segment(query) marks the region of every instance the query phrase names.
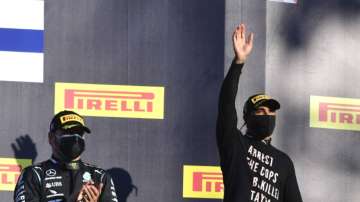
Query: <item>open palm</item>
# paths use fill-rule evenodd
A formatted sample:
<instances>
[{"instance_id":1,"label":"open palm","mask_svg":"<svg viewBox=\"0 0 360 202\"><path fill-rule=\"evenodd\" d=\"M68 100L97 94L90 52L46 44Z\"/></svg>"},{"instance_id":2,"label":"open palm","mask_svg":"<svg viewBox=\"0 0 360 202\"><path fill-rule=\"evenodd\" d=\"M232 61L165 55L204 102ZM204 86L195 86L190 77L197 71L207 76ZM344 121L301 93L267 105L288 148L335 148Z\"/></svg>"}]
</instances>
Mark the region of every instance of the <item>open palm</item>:
<instances>
[{"instance_id":1,"label":"open palm","mask_svg":"<svg viewBox=\"0 0 360 202\"><path fill-rule=\"evenodd\" d=\"M235 30L233 36L233 44L234 50L236 57L236 63L244 63L249 54L250 54L253 47L253 41L254 35L255 34L251 33L246 37L246 27L244 24L240 24Z\"/></svg>"}]
</instances>

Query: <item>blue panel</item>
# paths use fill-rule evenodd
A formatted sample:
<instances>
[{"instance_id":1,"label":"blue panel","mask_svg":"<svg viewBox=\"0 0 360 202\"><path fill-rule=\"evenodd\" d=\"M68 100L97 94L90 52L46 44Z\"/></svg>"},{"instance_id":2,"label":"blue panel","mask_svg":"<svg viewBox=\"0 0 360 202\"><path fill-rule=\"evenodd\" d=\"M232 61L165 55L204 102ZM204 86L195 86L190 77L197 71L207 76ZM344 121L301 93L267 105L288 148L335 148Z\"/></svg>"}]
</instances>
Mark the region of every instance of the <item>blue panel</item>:
<instances>
[{"instance_id":1,"label":"blue panel","mask_svg":"<svg viewBox=\"0 0 360 202\"><path fill-rule=\"evenodd\" d=\"M39 53L43 52L43 39L44 31L42 30L34 30L16 29L12 29L0 28L0 51L5 51L26 52L35 52Z\"/></svg>"}]
</instances>

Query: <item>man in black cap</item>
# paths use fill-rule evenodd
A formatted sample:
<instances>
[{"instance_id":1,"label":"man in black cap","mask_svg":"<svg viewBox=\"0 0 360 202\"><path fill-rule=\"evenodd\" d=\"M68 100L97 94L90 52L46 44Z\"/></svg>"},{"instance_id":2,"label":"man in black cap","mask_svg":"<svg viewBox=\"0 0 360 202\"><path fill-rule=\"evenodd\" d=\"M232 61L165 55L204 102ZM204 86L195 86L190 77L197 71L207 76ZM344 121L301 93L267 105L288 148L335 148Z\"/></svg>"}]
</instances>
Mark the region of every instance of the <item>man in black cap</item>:
<instances>
[{"instance_id":1,"label":"man in black cap","mask_svg":"<svg viewBox=\"0 0 360 202\"><path fill-rule=\"evenodd\" d=\"M247 129L244 135L237 127L237 117L235 105L235 100L238 87L238 83L241 72L247 57L251 52L253 45L253 33L246 37L246 28L244 24L240 24L235 30L233 36L233 45L235 54L235 58L226 77L223 82L220 94L218 118L217 123L217 142L219 150L224 183L224 202L302 202L302 200L298 186L293 163L287 155L270 144L273 131L275 127L276 110L280 108L279 102L264 94L257 94L250 97L246 102L243 109L243 118Z\"/></svg>"},{"instance_id":2,"label":"man in black cap","mask_svg":"<svg viewBox=\"0 0 360 202\"><path fill-rule=\"evenodd\" d=\"M102 169L92 166L81 161L80 156L85 149L85 139L86 133L90 133L89 128L85 126L84 118L72 111L62 111L55 115L50 124L50 130L48 136L50 144L52 148L52 157L48 160L35 165L30 166L24 169L18 180L14 193L14 201L19 202L103 202L118 202L115 189L111 176Z\"/></svg>"}]
</instances>

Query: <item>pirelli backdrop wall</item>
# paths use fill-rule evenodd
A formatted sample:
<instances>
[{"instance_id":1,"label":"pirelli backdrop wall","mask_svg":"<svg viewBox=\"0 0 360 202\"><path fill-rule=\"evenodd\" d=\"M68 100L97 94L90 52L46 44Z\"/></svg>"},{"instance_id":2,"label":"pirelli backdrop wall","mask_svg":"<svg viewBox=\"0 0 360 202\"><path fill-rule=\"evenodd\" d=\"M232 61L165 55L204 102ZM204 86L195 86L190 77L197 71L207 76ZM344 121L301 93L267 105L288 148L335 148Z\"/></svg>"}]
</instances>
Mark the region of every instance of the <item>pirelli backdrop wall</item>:
<instances>
[{"instance_id":1,"label":"pirelli backdrop wall","mask_svg":"<svg viewBox=\"0 0 360 202\"><path fill-rule=\"evenodd\" d=\"M360 47L360 26L359 22L360 6L359 1L352 0L346 1L331 0L327 1L300 1L297 5L268 2L267 6L266 63L266 90L271 94L279 99L282 104L282 109L278 118L276 145L289 153L293 157L304 201L355 202L360 200L360 152L359 115L360 93L359 86L360 70L359 66L360 60L358 54Z\"/></svg>"},{"instance_id":2,"label":"pirelli backdrop wall","mask_svg":"<svg viewBox=\"0 0 360 202\"><path fill-rule=\"evenodd\" d=\"M174 1L164 0L78 0L20 1L0 1L0 12L11 16L5 19L18 18L18 27L9 25L16 20L5 23L0 31L0 38L6 37L3 30L23 33L0 40L2 42L23 36L30 37L34 44L26 43L20 47L0 45L0 50L6 52L6 63L1 63L0 100L0 202L12 201L12 189L21 168L33 162L39 162L48 159L51 151L48 143L47 133L49 129L49 122L55 112L65 108L75 110L84 115L93 133L87 137L86 151L83 156L84 160L109 170L113 175L121 201L147 202L198 201L194 198L183 199L183 179L184 165L217 165L217 151L215 141L215 129L217 96L223 75L224 45L225 2L221 0ZM34 65L34 61L23 60L14 54L22 55L26 59L36 57L38 66ZM35 21L32 15L39 20L37 25L31 26ZM0 56L0 63L5 61L4 56ZM222 182L219 174L216 181ZM203 191L202 186L197 189Z\"/></svg>"},{"instance_id":3,"label":"pirelli backdrop wall","mask_svg":"<svg viewBox=\"0 0 360 202\"><path fill-rule=\"evenodd\" d=\"M262 0L179 0L47 0L0 0L0 201L11 201L13 188L22 168L30 164L46 160L51 152L47 136L50 118L58 111L64 109L74 110L85 116L92 133L88 138L83 159L108 170L113 176L120 201L141 202L221 201L223 190L222 177L218 164L218 156L215 141L215 129L217 98L221 82L233 57L231 39L233 28L241 21L246 23L251 31L255 32L255 46L252 54L246 64L240 83L237 102L239 116L245 98L260 91L265 91L280 101L282 107L278 114L274 145L289 154L293 160L304 201L339 202L356 202L360 199L359 122L360 92L357 87L360 73L358 52L360 3L355 0L313 0L309 1L281 0L274 2Z\"/></svg>"},{"instance_id":4,"label":"pirelli backdrop wall","mask_svg":"<svg viewBox=\"0 0 360 202\"><path fill-rule=\"evenodd\" d=\"M238 21L242 21L248 24L251 30L255 32L255 49L245 66L239 86L238 103L238 115L241 116L241 107L245 98L254 93L263 90L280 101L282 107L278 114L273 144L290 155L293 159L301 192L304 201L339 202L356 202L360 200L360 159L359 108L360 100L359 81L360 69L358 65L360 61L358 54L360 47L360 23L360 6L359 1L353 0L342 1L336 0L300 0L296 1L288 0L267 1L245 0L241 1L231 0L226 3L226 15L225 72L233 57L230 34ZM262 64L261 53L265 59ZM264 46L264 53L260 48Z\"/></svg>"}]
</instances>

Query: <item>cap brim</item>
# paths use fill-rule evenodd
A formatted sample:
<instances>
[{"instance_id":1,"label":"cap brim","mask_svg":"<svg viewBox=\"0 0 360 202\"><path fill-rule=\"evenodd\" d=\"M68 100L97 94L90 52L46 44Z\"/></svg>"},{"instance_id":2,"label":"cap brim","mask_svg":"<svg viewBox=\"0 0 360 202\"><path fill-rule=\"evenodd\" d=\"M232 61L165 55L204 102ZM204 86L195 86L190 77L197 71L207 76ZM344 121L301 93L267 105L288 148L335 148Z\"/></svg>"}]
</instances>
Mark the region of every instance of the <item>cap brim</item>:
<instances>
[{"instance_id":1,"label":"cap brim","mask_svg":"<svg viewBox=\"0 0 360 202\"><path fill-rule=\"evenodd\" d=\"M258 106L258 107L261 106L266 106L270 108L270 110L275 111L279 109L280 109L280 104L277 100L273 99L267 99L269 100L265 100L261 102Z\"/></svg>"},{"instance_id":2,"label":"cap brim","mask_svg":"<svg viewBox=\"0 0 360 202\"><path fill-rule=\"evenodd\" d=\"M87 133L91 133L91 131L88 127L80 125L77 126L76 126L66 129L67 130L72 131L76 131L80 130L81 131L85 131Z\"/></svg>"}]
</instances>

